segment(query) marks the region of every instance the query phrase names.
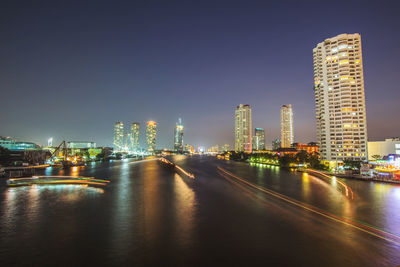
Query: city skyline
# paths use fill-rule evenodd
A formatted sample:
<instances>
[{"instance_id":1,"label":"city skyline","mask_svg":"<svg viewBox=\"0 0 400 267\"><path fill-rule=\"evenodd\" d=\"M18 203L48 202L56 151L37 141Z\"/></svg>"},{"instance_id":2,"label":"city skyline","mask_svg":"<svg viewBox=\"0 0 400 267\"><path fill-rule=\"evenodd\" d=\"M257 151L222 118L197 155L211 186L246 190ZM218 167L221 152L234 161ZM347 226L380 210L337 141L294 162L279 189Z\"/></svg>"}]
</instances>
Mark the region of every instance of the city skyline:
<instances>
[{"instance_id":1,"label":"city skyline","mask_svg":"<svg viewBox=\"0 0 400 267\"><path fill-rule=\"evenodd\" d=\"M381 140L399 135L400 125L395 123L385 124L381 118L395 112L396 100L400 95L397 85L396 67L399 56L397 45L399 38L395 33L399 25L393 5L381 6L378 14L373 13L379 2L360 5L354 2L347 2L348 10L357 9L358 13L343 11L339 6L328 7L333 15L335 10L342 12L340 21L334 20L332 15L315 12L326 9L327 3L310 6L294 3L287 5L251 5L242 10L241 5L231 4L221 13L217 7L205 10L199 7L197 14L191 7L182 5L179 10L167 5L163 9L117 5L114 10L122 13L122 17L108 13L108 7L100 4L79 20L70 20L75 11L59 11L57 20L53 16L54 6L41 7L41 16L35 16L36 10L22 10L18 13L12 11L18 8L12 4L4 9L9 23L4 32L5 41L0 45L5 52L0 69L0 86L11 99L19 99L19 106L12 101L3 102L3 115L0 119L1 135L45 145L48 138L54 137L54 144L67 140L91 140L102 146L112 146L113 138L110 125L118 120L129 122L132 117L139 121L157 120L159 134L157 142L160 148L173 146L170 130L179 116L185 119L185 143L207 147L228 142L233 148L233 135L230 110L239 103L249 103L253 108L253 124L265 129L268 133L266 142L267 146L280 135L279 122L279 107L286 102L296 106L295 141L308 142L317 140L312 81L313 76L312 49L322 40L344 33L361 33L363 49L368 136L370 140ZM109 27L95 27L88 22L95 20L96 14L104 15L104 23ZM197 27L195 33L180 23L188 20ZM141 8L147 9L147 15L130 16ZM51 101L57 92L69 93L56 101ZM144 24L145 34L133 26L136 22ZM121 25L132 33L128 36L117 30ZM209 23L204 24L201 14L209 14ZM61 25L66 25L64 34L54 30ZM90 50L99 39L103 46ZM181 53L180 46L191 47L187 52ZM156 21L159 16L167 22L161 25ZM271 21L277 24L278 30L270 28ZM43 112L43 106L58 112ZM165 40L165 45L159 46L157 40ZM172 38L166 38L163 33L169 32ZM222 37L215 34L221 31L226 32ZM371 14L375 15L374 23L369 19ZM71 40L71 44L65 45L64 39ZM68 109L57 109L61 105L68 106ZM155 101L146 102L150 95ZM21 25L30 33L26 35ZM295 12L300 7L303 13ZM291 49L294 42L297 49ZM181 105L175 105L178 98ZM107 38L112 33L115 38ZM172 13L177 16L165 16Z\"/></svg>"}]
</instances>

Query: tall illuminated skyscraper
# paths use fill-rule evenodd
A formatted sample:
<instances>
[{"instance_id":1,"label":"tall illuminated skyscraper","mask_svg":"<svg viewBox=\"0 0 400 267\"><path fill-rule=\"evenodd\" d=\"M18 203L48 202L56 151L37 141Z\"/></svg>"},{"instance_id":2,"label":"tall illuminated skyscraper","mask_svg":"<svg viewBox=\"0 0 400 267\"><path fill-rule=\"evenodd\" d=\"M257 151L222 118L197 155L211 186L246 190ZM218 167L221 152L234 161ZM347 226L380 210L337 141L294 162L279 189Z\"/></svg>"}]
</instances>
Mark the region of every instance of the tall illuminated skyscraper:
<instances>
[{"instance_id":1,"label":"tall illuminated skyscraper","mask_svg":"<svg viewBox=\"0 0 400 267\"><path fill-rule=\"evenodd\" d=\"M122 123L123 122L117 121L114 126L114 143L113 141L114 147L114 151L117 152L123 151L124 145L124 124Z\"/></svg>"},{"instance_id":2,"label":"tall illuminated skyscraper","mask_svg":"<svg viewBox=\"0 0 400 267\"><path fill-rule=\"evenodd\" d=\"M367 133L365 99L361 41L361 36L358 34L342 34L337 36L327 39L316 46L313 50L315 93L317 128L317 135L322 159L329 161L342 161L346 159L357 160L367 160Z\"/></svg>"},{"instance_id":3,"label":"tall illuminated skyscraper","mask_svg":"<svg viewBox=\"0 0 400 267\"><path fill-rule=\"evenodd\" d=\"M179 118L179 120L175 128L174 133L174 151L178 153L183 153L183 144L184 128L181 118Z\"/></svg>"},{"instance_id":4,"label":"tall illuminated skyscraper","mask_svg":"<svg viewBox=\"0 0 400 267\"><path fill-rule=\"evenodd\" d=\"M156 122L152 121L148 121L147 124L146 131L146 135L147 151L152 154L155 152L156 148Z\"/></svg>"},{"instance_id":5,"label":"tall illuminated skyscraper","mask_svg":"<svg viewBox=\"0 0 400 267\"><path fill-rule=\"evenodd\" d=\"M137 153L140 149L140 145L139 141L140 135L140 124L137 122L135 122L131 124L131 131L130 135L131 139L131 150L133 153Z\"/></svg>"},{"instance_id":6,"label":"tall illuminated skyscraper","mask_svg":"<svg viewBox=\"0 0 400 267\"><path fill-rule=\"evenodd\" d=\"M281 147L285 148L289 148L294 141L293 126L293 113L291 104L287 105L283 105L281 109Z\"/></svg>"},{"instance_id":7,"label":"tall illuminated skyscraper","mask_svg":"<svg viewBox=\"0 0 400 267\"><path fill-rule=\"evenodd\" d=\"M252 152L252 131L251 110L250 105L245 105L241 104L236 108L235 115L235 152Z\"/></svg>"},{"instance_id":8,"label":"tall illuminated skyscraper","mask_svg":"<svg viewBox=\"0 0 400 267\"><path fill-rule=\"evenodd\" d=\"M255 128L255 133L253 137L253 150L259 150L257 151L265 150L265 133L264 129L260 128Z\"/></svg>"}]
</instances>

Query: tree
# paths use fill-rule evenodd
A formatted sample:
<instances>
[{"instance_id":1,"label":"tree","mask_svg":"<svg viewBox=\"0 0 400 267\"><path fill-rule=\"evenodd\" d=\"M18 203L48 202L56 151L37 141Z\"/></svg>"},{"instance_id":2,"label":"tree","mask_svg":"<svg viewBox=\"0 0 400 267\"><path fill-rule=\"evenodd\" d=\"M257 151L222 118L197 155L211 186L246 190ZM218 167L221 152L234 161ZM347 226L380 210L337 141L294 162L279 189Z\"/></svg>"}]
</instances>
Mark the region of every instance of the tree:
<instances>
[{"instance_id":1,"label":"tree","mask_svg":"<svg viewBox=\"0 0 400 267\"><path fill-rule=\"evenodd\" d=\"M310 158L310 154L308 153L304 150L300 150L296 155L296 158L298 162L303 164L308 163Z\"/></svg>"},{"instance_id":2,"label":"tree","mask_svg":"<svg viewBox=\"0 0 400 267\"><path fill-rule=\"evenodd\" d=\"M344 169L359 170L361 166L361 161L358 161L346 159L343 161L344 165Z\"/></svg>"},{"instance_id":3,"label":"tree","mask_svg":"<svg viewBox=\"0 0 400 267\"><path fill-rule=\"evenodd\" d=\"M297 162L296 157L292 156L288 154L287 154L285 155L284 155L280 157L279 156L279 160L280 166L287 167L291 166L290 165L290 164L295 163Z\"/></svg>"},{"instance_id":4,"label":"tree","mask_svg":"<svg viewBox=\"0 0 400 267\"><path fill-rule=\"evenodd\" d=\"M375 160L381 160L382 158L382 156L378 155L372 155L372 158Z\"/></svg>"}]
</instances>

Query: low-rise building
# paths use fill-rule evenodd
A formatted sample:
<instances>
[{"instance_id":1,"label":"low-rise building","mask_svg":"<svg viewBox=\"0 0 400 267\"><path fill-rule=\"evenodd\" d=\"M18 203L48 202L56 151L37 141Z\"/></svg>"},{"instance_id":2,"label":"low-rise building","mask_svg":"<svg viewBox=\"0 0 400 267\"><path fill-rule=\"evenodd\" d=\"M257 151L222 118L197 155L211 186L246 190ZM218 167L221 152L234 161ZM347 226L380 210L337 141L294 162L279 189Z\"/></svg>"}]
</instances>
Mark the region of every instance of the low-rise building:
<instances>
[{"instance_id":1,"label":"low-rise building","mask_svg":"<svg viewBox=\"0 0 400 267\"><path fill-rule=\"evenodd\" d=\"M393 154L400 155L400 138L388 138L390 139L386 139L383 141L369 141L368 144L368 160L375 160L391 154Z\"/></svg>"},{"instance_id":2,"label":"low-rise building","mask_svg":"<svg viewBox=\"0 0 400 267\"><path fill-rule=\"evenodd\" d=\"M298 150L298 151L302 150L306 151L306 152L311 154L315 154L319 152L319 148L316 142L311 142L307 144L299 143L293 143L292 146L294 148Z\"/></svg>"}]
</instances>

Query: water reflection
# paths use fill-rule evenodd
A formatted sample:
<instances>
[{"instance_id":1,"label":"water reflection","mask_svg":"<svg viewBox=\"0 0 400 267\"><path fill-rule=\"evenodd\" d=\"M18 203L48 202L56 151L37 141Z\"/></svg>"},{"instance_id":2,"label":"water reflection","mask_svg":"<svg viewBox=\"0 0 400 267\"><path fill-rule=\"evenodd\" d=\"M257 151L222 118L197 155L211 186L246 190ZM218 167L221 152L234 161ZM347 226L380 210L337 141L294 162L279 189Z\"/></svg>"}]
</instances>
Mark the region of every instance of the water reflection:
<instances>
[{"instance_id":1,"label":"water reflection","mask_svg":"<svg viewBox=\"0 0 400 267\"><path fill-rule=\"evenodd\" d=\"M182 247L187 247L192 242L193 238L193 232L195 216L196 203L195 194L193 190L185 183L183 179L179 174L174 174L174 184L175 202L174 206L176 219L176 231L178 244Z\"/></svg>"}]
</instances>

